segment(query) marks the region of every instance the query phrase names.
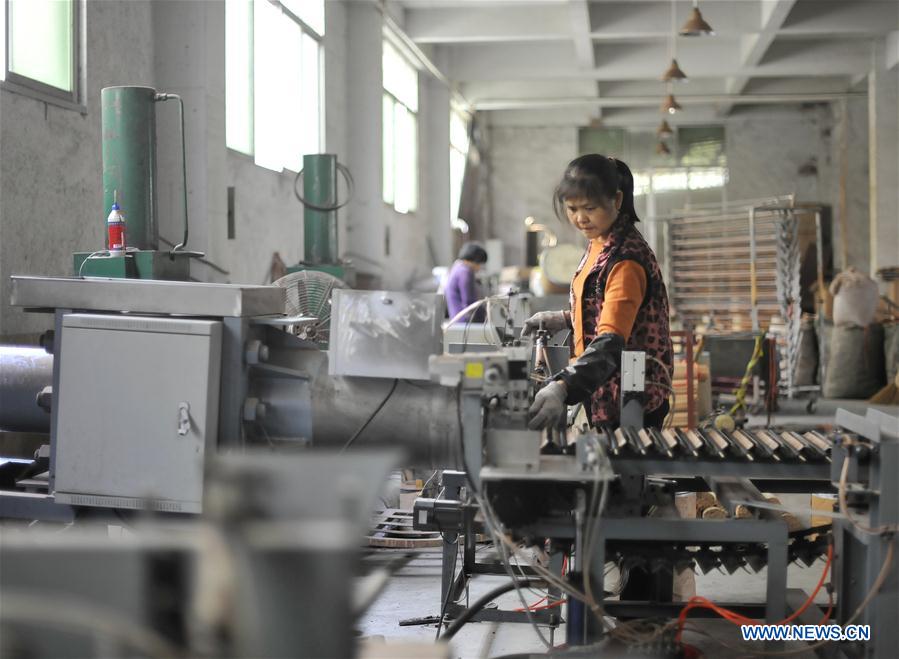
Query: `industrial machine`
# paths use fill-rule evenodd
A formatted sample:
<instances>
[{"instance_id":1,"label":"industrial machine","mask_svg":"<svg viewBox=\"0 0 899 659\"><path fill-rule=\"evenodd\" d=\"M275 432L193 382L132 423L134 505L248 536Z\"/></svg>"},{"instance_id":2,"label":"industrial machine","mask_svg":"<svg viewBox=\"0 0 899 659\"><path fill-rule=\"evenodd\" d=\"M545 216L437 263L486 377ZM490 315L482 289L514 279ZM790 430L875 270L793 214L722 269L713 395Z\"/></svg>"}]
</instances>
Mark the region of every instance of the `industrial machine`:
<instances>
[{"instance_id":1,"label":"industrial machine","mask_svg":"<svg viewBox=\"0 0 899 659\"><path fill-rule=\"evenodd\" d=\"M14 277L11 301L28 309L54 313L52 381L41 388L51 434L26 475L0 493L0 514L24 519L69 520L85 510L133 509L166 514L133 530L122 542L66 534L5 536L0 543L0 581L16 598L0 612L0 622L17 632L2 636L39 655L50 656L65 636L27 634L28 622L49 614L47 601L73 602L66 611L94 610L93 621L114 610L115 629L92 627L84 618L61 616L56 622L150 654L176 650L199 656L227 653L263 656L346 656L354 652L352 622L366 602L352 573L368 503L392 464L444 466L444 496L415 504L415 525L443 531L449 558L462 545L462 577L446 568L439 620L453 619L448 635L469 619L488 616L458 603L467 577L479 571L505 571L510 586L543 584L558 606L532 618L552 627L565 621L568 644L595 653L595 643L622 644L656 654L678 648L681 613L704 609L697 602L671 602L670 573L685 567L768 570L765 604L723 603L751 620L822 620L803 594L786 588L786 566L791 559L811 564L825 553L835 576L835 622L871 624L872 640L865 644L830 644L848 656L887 657L895 645L897 591L894 548L899 496L889 474L899 467L899 434L893 417L838 415L840 430L834 437L783 430L715 431L623 427L611 433L559 426L546 438L525 426L534 389L564 361L564 349L539 332L536 341L440 353L442 302L437 296L379 291L334 290L328 352L290 330L316 319L284 315L284 289L158 281ZM835 526L791 533L758 492L825 491L833 486L840 494ZM712 488L726 504L759 511L755 519L722 521L680 519L669 513L674 491ZM641 354L625 354L625 418L638 418ZM500 561L478 569L473 550L477 531L492 537ZM292 624L297 601L340 618L339 625L316 614L301 625ZM619 600L603 577L610 561L629 577ZM520 559L522 544L549 550L549 565ZM87 575L103 573L118 585L104 590ZM325 590L335 600L325 608L317 598ZM0 416L15 419L17 410L2 409Z\"/></svg>"},{"instance_id":2,"label":"industrial machine","mask_svg":"<svg viewBox=\"0 0 899 659\"><path fill-rule=\"evenodd\" d=\"M161 93L151 87L133 86L117 86L101 89L101 120L104 208L124 209L124 249L114 249L119 246L108 243L105 249L73 253L73 273L79 276L173 280L188 281L190 258L203 258L203 253L187 251L189 233L188 197L183 99L177 94ZM156 193L157 156L156 145L156 104L170 100L177 101L179 108L183 204L183 235L181 241L169 250L161 250Z\"/></svg>"},{"instance_id":3,"label":"industrial machine","mask_svg":"<svg viewBox=\"0 0 899 659\"><path fill-rule=\"evenodd\" d=\"M351 264L338 258L338 242L337 211L348 204L352 197L354 185L352 176L348 168L339 162L335 154L311 154L303 156L303 167L294 180L294 193L303 208L304 244L303 259L300 263L288 268L288 273L310 271L326 273L353 285L355 281L355 271ZM338 172L345 179L347 191L344 201L338 201ZM303 183L303 193L298 189L301 179Z\"/></svg>"},{"instance_id":4,"label":"industrial machine","mask_svg":"<svg viewBox=\"0 0 899 659\"><path fill-rule=\"evenodd\" d=\"M0 347L0 423L5 430L25 431L32 450L0 463L0 557L0 655L346 657L357 652L353 625L386 580L386 572L357 580L359 544L372 502L390 469L403 463L443 469L443 496L415 503L415 526L442 531L445 540L443 588L436 621L452 620L446 638L469 619L526 620L555 627L565 621L568 645L592 656L619 643L655 655L678 651L687 613L723 610L704 601L671 602L671 573L686 568L768 571L765 604L726 603L733 616L769 622L823 620L810 598L785 586L788 561L814 562L825 553L836 587L833 621L872 625L869 643L820 643L828 653L884 659L896 653L899 596L895 533L899 530L899 420L871 411L864 419L840 411L833 436L782 429L735 431L642 428L643 354L622 353L622 428L600 432L563 419L546 435L526 429L533 393L567 362L568 349L543 332L522 343L517 331L527 314L526 300L501 299L476 337L462 324L443 335L443 299L436 295L344 289L326 277L335 265L336 159L325 157L305 162L307 264L273 287L185 282L188 232L171 253L157 252L154 189L153 106L168 97L145 87L104 90L104 191L124 204L136 254L76 257L77 278L12 277L11 304L54 319L40 349ZM510 577L506 590L542 585L553 605L545 613L519 612L483 612L484 599L463 608L459 599L471 574L500 570ZM832 527L791 533L760 492L819 492L836 489L840 506ZM757 513L751 520L714 521L679 518L672 513L674 492L711 489L731 508L742 504ZM489 566L475 559L478 532L491 537L499 559ZM90 518L116 522L120 537L90 532ZM522 545L549 552L549 564L521 559ZM621 587L607 587L604 578L609 561L619 567ZM38 525L18 533L9 520Z\"/></svg>"},{"instance_id":5,"label":"industrial machine","mask_svg":"<svg viewBox=\"0 0 899 659\"><path fill-rule=\"evenodd\" d=\"M525 427L530 374L520 348L507 346L495 353L470 353L432 358L432 376L458 392L464 472L444 472L441 498L417 500L413 516L416 528L441 531L445 541L439 622L447 615L460 620L523 620L522 613L460 606L470 576L504 570L519 591L536 580L548 588L548 604L532 614L522 595L522 607L530 621L556 627L562 619L549 610L564 601L568 646L588 646L593 653L600 639L614 656L616 643L657 656L677 651L689 611L736 611L748 621L819 623L830 618L809 605L815 595L787 588L786 567L793 560L810 565L826 554L825 570L832 566L837 600L834 622L871 625L872 642L829 644L826 650L844 656L888 657L893 653L899 598L894 552L899 510L899 489L881 475L898 468L899 419L870 410L864 419L840 410L836 420L841 430L832 436L783 429L719 430L643 428L639 398L623 394L622 427L614 431L582 429L568 435L566 451L541 451L541 436ZM768 571L765 603L671 602L672 574L696 567L707 573L711 569ZM838 489L840 508L832 526L790 532L776 507L761 492L822 492ZM712 490L733 512L738 505L754 511L754 519L709 520L681 519L674 507L675 492ZM639 388L639 355L622 354L623 389ZM476 534L487 533L497 549L498 560L480 562L475 555ZM547 566L526 558L526 545L551 554ZM622 576L617 589L603 582L610 561ZM609 619L654 619L649 628ZM459 627L454 622L444 637L451 637ZM854 519L863 509L868 513L864 522Z\"/></svg>"},{"instance_id":6,"label":"industrial machine","mask_svg":"<svg viewBox=\"0 0 899 659\"><path fill-rule=\"evenodd\" d=\"M447 450L455 433L452 392L427 382L427 357L439 351L443 300L433 295L337 290L330 312L345 325L330 341L331 361L315 340L301 338L301 328L319 326L319 317L284 315L286 289L275 286L244 286L144 280L12 277L12 304L53 313L55 328L46 341L53 358L51 382L35 378L6 382L1 415L10 429L49 430L45 481L25 477L26 486L0 492L0 517L72 518L75 506L200 512L205 456L211 451L264 447L342 446L391 389L394 416L378 416L366 431L364 443L409 447L413 458L441 464L453 464ZM6 404L23 401L22 386L33 395L43 390L48 415L40 411L35 398L12 410Z\"/></svg>"}]
</instances>

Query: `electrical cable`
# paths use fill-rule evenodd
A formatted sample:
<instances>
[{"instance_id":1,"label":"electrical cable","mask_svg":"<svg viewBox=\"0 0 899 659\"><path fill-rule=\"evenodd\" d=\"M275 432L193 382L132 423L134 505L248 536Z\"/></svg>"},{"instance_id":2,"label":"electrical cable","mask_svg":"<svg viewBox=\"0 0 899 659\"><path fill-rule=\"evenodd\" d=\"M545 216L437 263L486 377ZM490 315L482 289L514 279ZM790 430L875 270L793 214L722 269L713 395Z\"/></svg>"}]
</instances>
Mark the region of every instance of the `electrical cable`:
<instances>
[{"instance_id":1,"label":"electrical cable","mask_svg":"<svg viewBox=\"0 0 899 659\"><path fill-rule=\"evenodd\" d=\"M327 206L320 206L312 203L303 198L297 188L297 184L304 174L304 169L300 170L295 177L293 187L294 193L299 202L305 207L315 211L324 212L329 212L336 211L346 206L352 199L354 195L354 180L349 169L343 164L336 162L336 168L344 177L347 187L347 198L342 202L338 202L333 205Z\"/></svg>"},{"instance_id":2,"label":"electrical cable","mask_svg":"<svg viewBox=\"0 0 899 659\"><path fill-rule=\"evenodd\" d=\"M899 528L887 525L883 525L878 527L868 527L861 524L850 514L847 499L847 487L848 473L850 458L848 454L843 459L838 486L838 497L839 509L849 523L860 532L869 535L881 535L887 533L894 533L899 531Z\"/></svg>"},{"instance_id":3,"label":"electrical cable","mask_svg":"<svg viewBox=\"0 0 899 659\"><path fill-rule=\"evenodd\" d=\"M390 390L386 396L378 406L368 418L360 427L349 439L340 451L341 454L347 451L370 424L391 398L396 389L399 382L399 378L395 378Z\"/></svg>"},{"instance_id":4,"label":"electrical cable","mask_svg":"<svg viewBox=\"0 0 899 659\"><path fill-rule=\"evenodd\" d=\"M743 377L735 393L736 401L729 411L730 416L735 415L741 408L745 408L745 397L747 388L753 372L758 362L761 358L763 354L763 346L764 334L759 334L756 338L753 352L748 363Z\"/></svg>"},{"instance_id":5,"label":"electrical cable","mask_svg":"<svg viewBox=\"0 0 899 659\"><path fill-rule=\"evenodd\" d=\"M668 385L664 383L656 381L652 381L647 384L659 386L666 389L670 392L671 398L671 408L669 413L663 421L663 427L670 428L673 424L673 420L675 415L676 403L676 394L673 388L673 368L669 368L664 362L652 355L647 355L647 358L661 366L667 374L672 385Z\"/></svg>"},{"instance_id":6,"label":"electrical cable","mask_svg":"<svg viewBox=\"0 0 899 659\"><path fill-rule=\"evenodd\" d=\"M674 388L661 382L652 381L647 384L659 386L666 389L669 391L671 399L671 406L669 412L663 421L663 427L670 428L673 424L673 419L675 414L676 404L676 394Z\"/></svg>"},{"instance_id":7,"label":"electrical cable","mask_svg":"<svg viewBox=\"0 0 899 659\"><path fill-rule=\"evenodd\" d=\"M855 623L858 618L877 594L884 583L892 566L896 541L894 537L889 543L882 566L870 589L849 619L842 625L844 628ZM774 652L762 651L750 651L749 654L763 656L789 656L808 652L833 642L829 638L794 650ZM732 649L743 652L743 648L738 648L716 639L721 644Z\"/></svg>"},{"instance_id":8,"label":"electrical cable","mask_svg":"<svg viewBox=\"0 0 899 659\"><path fill-rule=\"evenodd\" d=\"M184 228L182 241L173 247L170 253L173 259L175 253L181 251L187 246L189 235L188 196L186 154L185 119L184 104L183 98L179 94L169 93L158 93L155 98L156 102L171 100L177 100L179 105L179 114L181 130L182 162L182 180L183 194L184 216Z\"/></svg>"},{"instance_id":9,"label":"electrical cable","mask_svg":"<svg viewBox=\"0 0 899 659\"><path fill-rule=\"evenodd\" d=\"M452 318L446 323L447 327L453 325L464 316L468 312L476 310L478 307L486 302L487 298L483 298L476 301L461 310Z\"/></svg>"},{"instance_id":10,"label":"electrical cable","mask_svg":"<svg viewBox=\"0 0 899 659\"><path fill-rule=\"evenodd\" d=\"M82 279L84 278L83 274L82 274L84 266L86 262L99 256L100 255L110 255L109 250L104 249L93 252L86 257L81 263L79 267L78 273L78 277Z\"/></svg>"},{"instance_id":11,"label":"electrical cable","mask_svg":"<svg viewBox=\"0 0 899 659\"><path fill-rule=\"evenodd\" d=\"M713 611L726 620L737 625L752 625L757 624L755 620L732 611L718 605L704 597L692 597L681 611L677 620L678 630L674 638L679 643L683 630L683 626L689 611L695 608L705 608ZM791 615L773 624L778 625L788 624L801 615L813 602L824 583L833 559L833 544L828 545L827 558L824 569L816 587L803 604Z\"/></svg>"},{"instance_id":12,"label":"electrical cable","mask_svg":"<svg viewBox=\"0 0 899 659\"><path fill-rule=\"evenodd\" d=\"M475 491L474 495L480 506L486 527L500 553L500 561L512 581L522 606L527 608L527 603L522 592L521 587L511 567L509 556L506 552L506 545L512 543L498 531L499 526L487 501L479 493ZM538 626L530 610L526 608L525 613L529 622L543 645L548 649L552 647L551 643L547 640ZM538 573L542 570L550 579L543 578L547 583L560 582L563 587L559 589L564 591L567 586L558 579L548 570L543 569L542 566L534 565L531 567ZM517 549L512 545L513 550Z\"/></svg>"},{"instance_id":13,"label":"electrical cable","mask_svg":"<svg viewBox=\"0 0 899 659\"><path fill-rule=\"evenodd\" d=\"M457 632L475 615L488 604L498 597L514 589L518 589L523 585L536 585L543 582L539 579L530 579L521 584L515 578L511 581L496 587L482 596L462 612L463 613L452 622L441 637L441 640L448 640L454 637Z\"/></svg>"}]
</instances>

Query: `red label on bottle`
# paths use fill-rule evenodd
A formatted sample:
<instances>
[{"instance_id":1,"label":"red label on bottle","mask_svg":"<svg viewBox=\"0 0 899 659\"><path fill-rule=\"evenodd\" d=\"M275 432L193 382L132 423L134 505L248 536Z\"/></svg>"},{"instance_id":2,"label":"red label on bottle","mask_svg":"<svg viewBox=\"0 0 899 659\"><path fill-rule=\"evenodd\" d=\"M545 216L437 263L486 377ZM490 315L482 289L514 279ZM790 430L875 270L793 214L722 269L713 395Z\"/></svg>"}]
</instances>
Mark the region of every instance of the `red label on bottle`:
<instances>
[{"instance_id":1,"label":"red label on bottle","mask_svg":"<svg viewBox=\"0 0 899 659\"><path fill-rule=\"evenodd\" d=\"M108 245L110 250L118 250L120 251L125 249L125 222L110 222L108 225Z\"/></svg>"}]
</instances>

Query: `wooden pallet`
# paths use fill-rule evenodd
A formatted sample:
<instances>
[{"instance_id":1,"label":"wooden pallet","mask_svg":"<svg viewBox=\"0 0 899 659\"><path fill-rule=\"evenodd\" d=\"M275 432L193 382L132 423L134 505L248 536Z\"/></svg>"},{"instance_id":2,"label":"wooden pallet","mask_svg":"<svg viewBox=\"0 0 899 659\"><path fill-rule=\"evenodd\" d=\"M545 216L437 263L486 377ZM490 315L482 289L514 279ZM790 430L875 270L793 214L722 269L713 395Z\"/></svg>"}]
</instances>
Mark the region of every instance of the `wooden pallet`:
<instances>
[{"instance_id":1,"label":"wooden pallet","mask_svg":"<svg viewBox=\"0 0 899 659\"><path fill-rule=\"evenodd\" d=\"M386 509L379 511L375 511L372 526L366 539L369 547L375 547L397 549L415 549L440 547L443 541L439 532L420 531L413 528L412 510Z\"/></svg>"}]
</instances>

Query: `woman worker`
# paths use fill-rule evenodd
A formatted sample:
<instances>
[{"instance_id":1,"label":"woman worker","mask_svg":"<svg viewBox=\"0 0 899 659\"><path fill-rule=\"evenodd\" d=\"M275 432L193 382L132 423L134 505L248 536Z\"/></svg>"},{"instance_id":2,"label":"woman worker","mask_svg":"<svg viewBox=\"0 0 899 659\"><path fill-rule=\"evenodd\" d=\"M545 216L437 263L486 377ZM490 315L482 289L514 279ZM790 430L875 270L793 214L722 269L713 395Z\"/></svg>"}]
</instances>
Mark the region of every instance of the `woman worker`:
<instances>
[{"instance_id":1,"label":"woman worker","mask_svg":"<svg viewBox=\"0 0 899 659\"><path fill-rule=\"evenodd\" d=\"M457 259L452 266L449 272L444 289L449 317L453 318L465 308L482 298L480 288L476 280L476 274L487 261L488 256L486 250L479 243L472 241L466 243L461 247ZM472 319L475 323L484 321L485 314L482 307L476 310Z\"/></svg>"},{"instance_id":2,"label":"woman worker","mask_svg":"<svg viewBox=\"0 0 899 659\"><path fill-rule=\"evenodd\" d=\"M538 392L531 408L530 429L553 427L569 405L583 402L592 426L613 429L618 426L620 407L619 393L621 381L620 366L622 349L644 351L646 355L646 394L644 400L644 427L660 428L669 409L667 393L671 386L672 346L669 331L669 312L666 288L655 255L635 226L639 220L634 208L632 172L623 161L597 154L583 155L569 163L554 194L554 210L561 221L564 216L589 241L585 253L572 279L570 291L570 310L539 312L526 321L522 333L526 335L540 328L555 332L567 328L573 331L573 361Z\"/></svg>"}]
</instances>

